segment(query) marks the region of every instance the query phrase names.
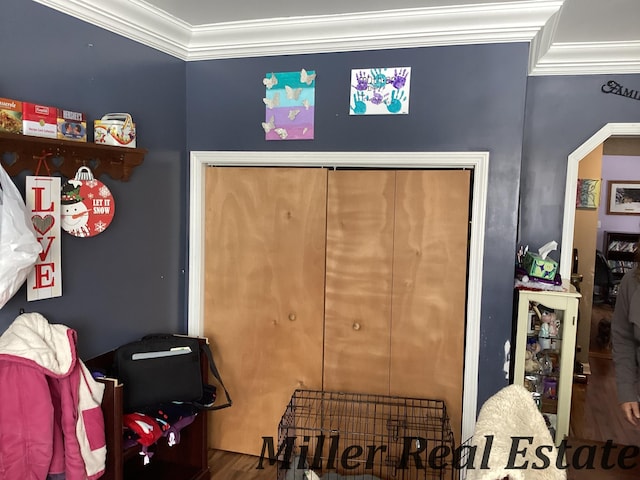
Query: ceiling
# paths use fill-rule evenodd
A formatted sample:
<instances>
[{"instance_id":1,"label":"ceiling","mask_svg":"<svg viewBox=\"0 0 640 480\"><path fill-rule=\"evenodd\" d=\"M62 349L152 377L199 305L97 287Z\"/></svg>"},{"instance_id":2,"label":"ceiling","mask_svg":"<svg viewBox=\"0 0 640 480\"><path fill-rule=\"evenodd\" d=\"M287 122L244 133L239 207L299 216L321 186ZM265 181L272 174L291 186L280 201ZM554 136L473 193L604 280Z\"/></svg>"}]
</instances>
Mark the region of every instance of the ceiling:
<instances>
[{"instance_id":1,"label":"ceiling","mask_svg":"<svg viewBox=\"0 0 640 480\"><path fill-rule=\"evenodd\" d=\"M466 44L530 42L529 75L556 75L612 73L640 73L640 0L394 0L392 9L386 0L277 0L270 2L259 0L215 1L211 0L33 0L39 3L187 61L214 59Z\"/></svg>"}]
</instances>

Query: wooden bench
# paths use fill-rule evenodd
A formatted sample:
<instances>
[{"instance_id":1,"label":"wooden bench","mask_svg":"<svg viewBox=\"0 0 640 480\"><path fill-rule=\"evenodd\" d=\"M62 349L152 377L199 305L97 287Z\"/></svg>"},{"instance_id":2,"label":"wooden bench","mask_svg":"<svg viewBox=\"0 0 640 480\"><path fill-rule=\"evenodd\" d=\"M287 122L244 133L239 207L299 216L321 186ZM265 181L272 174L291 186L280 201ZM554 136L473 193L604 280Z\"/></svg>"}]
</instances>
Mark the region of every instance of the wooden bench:
<instances>
[{"instance_id":1,"label":"wooden bench","mask_svg":"<svg viewBox=\"0 0 640 480\"><path fill-rule=\"evenodd\" d=\"M149 463L144 466L143 458L140 454L140 444L124 450L123 439L123 389L127 387L112 377L99 379L105 386L102 407L105 424L105 432L107 448L106 469L103 480L208 480L210 476L207 457L207 418L206 411L199 413L193 423L184 428L180 434L180 443L169 447L165 438L161 438L155 445L148 449L154 453ZM114 350L85 361L86 366L91 370L108 371L113 363ZM201 368L203 382L207 383L209 367L205 356L201 356ZM201 339L202 343L207 339Z\"/></svg>"}]
</instances>

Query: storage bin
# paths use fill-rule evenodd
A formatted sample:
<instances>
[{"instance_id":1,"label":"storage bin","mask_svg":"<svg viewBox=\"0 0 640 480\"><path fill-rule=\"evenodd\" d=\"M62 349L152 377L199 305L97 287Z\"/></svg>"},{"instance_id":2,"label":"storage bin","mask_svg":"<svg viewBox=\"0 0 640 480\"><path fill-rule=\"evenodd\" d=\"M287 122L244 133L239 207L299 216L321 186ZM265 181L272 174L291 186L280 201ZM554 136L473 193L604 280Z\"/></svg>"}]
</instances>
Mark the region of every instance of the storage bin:
<instances>
[{"instance_id":1,"label":"storage bin","mask_svg":"<svg viewBox=\"0 0 640 480\"><path fill-rule=\"evenodd\" d=\"M57 109L57 138L81 142L87 142L86 121L86 117L84 113L61 109Z\"/></svg>"},{"instance_id":2,"label":"storage bin","mask_svg":"<svg viewBox=\"0 0 640 480\"><path fill-rule=\"evenodd\" d=\"M28 135L55 139L57 136L57 108L51 106L41 105L25 102L22 103L23 130L24 135Z\"/></svg>"},{"instance_id":3,"label":"storage bin","mask_svg":"<svg viewBox=\"0 0 640 480\"><path fill-rule=\"evenodd\" d=\"M4 98L0 98L0 132L5 132L17 134L21 134L23 126L22 117L22 102L15 100Z\"/></svg>"},{"instance_id":4,"label":"storage bin","mask_svg":"<svg viewBox=\"0 0 640 480\"><path fill-rule=\"evenodd\" d=\"M99 120L94 120L94 143L101 144L134 148L136 147L136 126L132 119L131 115L127 113L110 113L105 115Z\"/></svg>"}]
</instances>

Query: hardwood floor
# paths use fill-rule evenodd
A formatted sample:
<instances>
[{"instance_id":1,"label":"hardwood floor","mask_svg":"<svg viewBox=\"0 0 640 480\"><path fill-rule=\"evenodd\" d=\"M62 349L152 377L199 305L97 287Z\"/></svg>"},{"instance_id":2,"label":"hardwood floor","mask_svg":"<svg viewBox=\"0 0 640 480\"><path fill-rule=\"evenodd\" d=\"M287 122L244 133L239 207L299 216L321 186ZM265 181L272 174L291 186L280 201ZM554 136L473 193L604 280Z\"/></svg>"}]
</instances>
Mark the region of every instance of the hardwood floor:
<instances>
[{"instance_id":1,"label":"hardwood floor","mask_svg":"<svg viewBox=\"0 0 640 480\"><path fill-rule=\"evenodd\" d=\"M626 445L640 445L640 428L636 428L629 424L624 418L617 402L615 380L613 372L613 363L611 359L599 357L590 357L591 374L588 384L574 384L572 398L572 409L570 427L570 436L584 440L606 441L611 439L615 444Z\"/></svg>"},{"instance_id":2,"label":"hardwood floor","mask_svg":"<svg viewBox=\"0 0 640 480\"><path fill-rule=\"evenodd\" d=\"M568 457L570 466L567 471L567 480L637 480L640 476L640 466L636 465L635 468L625 469L618 467L619 457L622 451L620 447L609 447L611 453L608 460L603 460L603 454L607 445L603 442L569 440ZM209 450L209 463L211 471L211 480L278 480L277 466L264 463L264 469L258 469L258 458L253 456L237 454L218 450ZM593 453L593 461L589 465L588 458L589 448ZM630 464L636 462L638 455L626 461ZM583 452L578 455L575 454L581 446ZM613 468L603 468L603 461L605 466L613 466Z\"/></svg>"},{"instance_id":3,"label":"hardwood floor","mask_svg":"<svg viewBox=\"0 0 640 480\"><path fill-rule=\"evenodd\" d=\"M635 428L626 422L618 406L611 358L590 357L591 375L588 384L574 384L573 389L571 421L568 443L571 447L570 456L577 455L578 447L582 446L582 453L576 458L571 458L582 468L568 468L568 480L628 480L640 478L640 428ZM603 454L607 440L611 443L610 448L613 468L608 469L602 468ZM593 469L584 468L589 447L595 452ZM619 461L621 452L629 452L630 458L626 464L635 468L620 468Z\"/></svg>"},{"instance_id":4,"label":"hardwood floor","mask_svg":"<svg viewBox=\"0 0 640 480\"><path fill-rule=\"evenodd\" d=\"M637 449L633 452L618 445L608 445L603 442L569 440L569 447L568 464L573 464L567 471L567 480L637 480L640 476L640 455ZM629 452L628 460L624 460L625 452ZM590 450L592 454L592 462L588 460ZM610 453L607 458L604 452L608 449Z\"/></svg>"},{"instance_id":5,"label":"hardwood floor","mask_svg":"<svg viewBox=\"0 0 640 480\"><path fill-rule=\"evenodd\" d=\"M259 458L254 456L237 454L220 450L216 450L210 449L208 457L212 480L277 480L277 465L270 465L266 460L263 464L263 469L257 468L259 464Z\"/></svg>"},{"instance_id":6,"label":"hardwood floor","mask_svg":"<svg viewBox=\"0 0 640 480\"><path fill-rule=\"evenodd\" d=\"M613 306L606 304L593 304L592 309L590 335L589 356L611 358L610 323L613 313Z\"/></svg>"},{"instance_id":7,"label":"hardwood floor","mask_svg":"<svg viewBox=\"0 0 640 480\"><path fill-rule=\"evenodd\" d=\"M601 455L608 440L612 443L611 457L617 460L620 453L625 447L630 454L629 465L636 463L635 468L625 469L619 467L604 469L601 465L601 456L599 456L594 469L582 469L569 468L568 475L569 480L589 480L594 479L603 480L614 479L623 480L640 478L640 429L632 426L626 422L618 406L610 340L607 334L606 321L611 319L613 307L605 305L593 305L589 361L591 372L588 384L574 383L573 388L569 443L576 449L582 445L585 460L587 447L594 449ZM601 326L605 322L605 329Z\"/></svg>"},{"instance_id":8,"label":"hardwood floor","mask_svg":"<svg viewBox=\"0 0 640 480\"><path fill-rule=\"evenodd\" d=\"M613 362L611 355L610 335L602 325L610 322L613 312L613 307L606 304L593 305L591 324L591 335L589 361L591 372L588 384L580 384L574 383L572 395L572 407L570 431L572 437L587 440L604 441L611 440L618 445L640 445L640 428L635 428L626 422L618 406Z\"/></svg>"}]
</instances>

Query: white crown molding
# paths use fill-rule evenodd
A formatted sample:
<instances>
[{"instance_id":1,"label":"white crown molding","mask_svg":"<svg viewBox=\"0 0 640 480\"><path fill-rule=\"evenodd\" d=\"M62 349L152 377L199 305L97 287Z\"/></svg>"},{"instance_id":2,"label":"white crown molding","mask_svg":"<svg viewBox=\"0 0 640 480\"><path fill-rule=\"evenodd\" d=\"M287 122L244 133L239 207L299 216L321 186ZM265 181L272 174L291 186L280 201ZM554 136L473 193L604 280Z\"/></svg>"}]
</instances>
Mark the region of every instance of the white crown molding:
<instances>
[{"instance_id":1,"label":"white crown molding","mask_svg":"<svg viewBox=\"0 0 640 480\"><path fill-rule=\"evenodd\" d=\"M553 43L564 0L515 0L511 2L395 10L354 14L293 17L193 26L154 7L142 0L33 0L39 3L186 61L317 53L489 43L530 42L529 75L563 75L640 73L640 41L613 42Z\"/></svg>"},{"instance_id":2,"label":"white crown molding","mask_svg":"<svg viewBox=\"0 0 640 480\"><path fill-rule=\"evenodd\" d=\"M192 36L192 26L142 1L136 0L110 0L106 1L90 0L33 0L36 2L89 23L184 60L188 58L188 45Z\"/></svg>"},{"instance_id":3,"label":"white crown molding","mask_svg":"<svg viewBox=\"0 0 640 480\"><path fill-rule=\"evenodd\" d=\"M617 74L636 73L640 72L640 41L630 41L626 42L595 42L573 43L557 43L551 45L536 58L532 58L533 63L530 67L529 75L573 75L596 74Z\"/></svg>"},{"instance_id":4,"label":"white crown molding","mask_svg":"<svg viewBox=\"0 0 640 480\"><path fill-rule=\"evenodd\" d=\"M236 22L195 27L187 60L195 60L352 51L486 43L529 42L560 7L561 1L517 1L504 3L394 10L356 14L303 17L246 22Z\"/></svg>"},{"instance_id":5,"label":"white crown molding","mask_svg":"<svg viewBox=\"0 0 640 480\"><path fill-rule=\"evenodd\" d=\"M260 21L233 22L199 26L192 26L140 0L111 0L107 2L95 0L33 0L39 3L187 61L214 59L332 52L485 43L529 42L561 7L563 0L516 0L512 2L396 10L358 14L279 18Z\"/></svg>"}]
</instances>

